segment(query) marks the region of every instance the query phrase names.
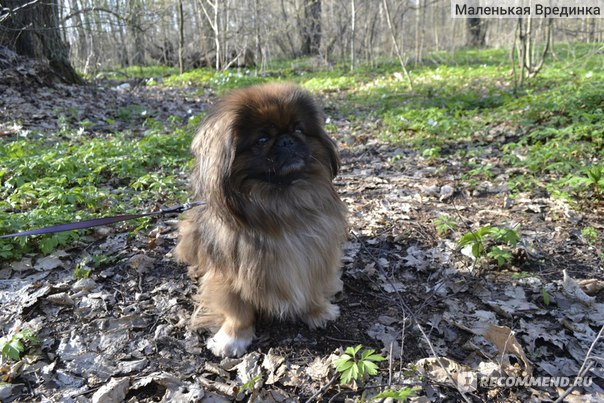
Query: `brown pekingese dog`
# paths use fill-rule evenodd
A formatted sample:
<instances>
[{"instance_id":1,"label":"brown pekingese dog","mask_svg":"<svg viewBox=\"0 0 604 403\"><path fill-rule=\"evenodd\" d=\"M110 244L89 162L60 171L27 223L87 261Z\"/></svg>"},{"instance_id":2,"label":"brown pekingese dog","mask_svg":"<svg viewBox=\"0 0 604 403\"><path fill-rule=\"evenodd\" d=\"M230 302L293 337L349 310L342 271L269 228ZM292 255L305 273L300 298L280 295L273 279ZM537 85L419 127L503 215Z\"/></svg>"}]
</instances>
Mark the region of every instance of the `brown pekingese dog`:
<instances>
[{"instance_id":1,"label":"brown pekingese dog","mask_svg":"<svg viewBox=\"0 0 604 403\"><path fill-rule=\"evenodd\" d=\"M220 100L205 118L192 144L192 150L196 158L192 181L195 199L207 202L205 206L197 207L186 214L180 225L180 238L175 253L178 260L190 265L189 276L199 280L199 291L195 298L199 305L192 318L193 326L220 330L207 342L208 348L217 356L239 356L244 353L254 337L254 322L257 314L264 314L279 318L301 317L311 328L320 327L339 316L339 308L329 301L342 287L340 276L341 244L346 236L346 208L335 191L332 181L339 169L339 159L335 144L324 132L322 112L311 96L299 87L287 84L265 84L233 91Z\"/></svg>"}]
</instances>

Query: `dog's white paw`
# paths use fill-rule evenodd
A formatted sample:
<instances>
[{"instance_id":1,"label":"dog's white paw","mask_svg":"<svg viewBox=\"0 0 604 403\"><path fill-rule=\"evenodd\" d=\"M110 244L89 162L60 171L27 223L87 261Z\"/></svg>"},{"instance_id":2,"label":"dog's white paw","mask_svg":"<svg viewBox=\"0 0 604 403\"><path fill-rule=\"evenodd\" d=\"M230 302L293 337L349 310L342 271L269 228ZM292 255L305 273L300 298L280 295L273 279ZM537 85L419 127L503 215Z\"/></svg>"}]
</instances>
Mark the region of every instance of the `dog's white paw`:
<instances>
[{"instance_id":1,"label":"dog's white paw","mask_svg":"<svg viewBox=\"0 0 604 403\"><path fill-rule=\"evenodd\" d=\"M310 313L306 315L303 319L306 324L312 329L325 327L328 321L334 320L338 318L340 314L340 307L334 304L328 303L317 313Z\"/></svg>"},{"instance_id":2,"label":"dog's white paw","mask_svg":"<svg viewBox=\"0 0 604 403\"><path fill-rule=\"evenodd\" d=\"M207 341L207 348L215 355L221 357L239 357L244 354L251 343L253 339L253 331L249 337L239 337L239 338L230 336L221 329Z\"/></svg>"}]
</instances>

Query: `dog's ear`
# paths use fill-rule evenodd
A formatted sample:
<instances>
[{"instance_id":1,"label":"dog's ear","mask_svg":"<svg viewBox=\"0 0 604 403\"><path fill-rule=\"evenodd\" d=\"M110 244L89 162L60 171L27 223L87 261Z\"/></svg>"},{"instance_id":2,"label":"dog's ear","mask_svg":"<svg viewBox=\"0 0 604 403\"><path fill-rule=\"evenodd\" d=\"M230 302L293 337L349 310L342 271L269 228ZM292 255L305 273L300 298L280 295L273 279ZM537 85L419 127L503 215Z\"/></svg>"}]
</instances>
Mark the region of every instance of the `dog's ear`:
<instances>
[{"instance_id":1,"label":"dog's ear","mask_svg":"<svg viewBox=\"0 0 604 403\"><path fill-rule=\"evenodd\" d=\"M197 134L192 142L191 149L196 159L196 164L193 171L191 184L196 197L209 203L213 201L208 198L215 197L224 198L224 188L229 182L235 153L234 138L232 126L232 117L217 107L206 115ZM213 200L223 205L224 200Z\"/></svg>"},{"instance_id":2,"label":"dog's ear","mask_svg":"<svg viewBox=\"0 0 604 403\"><path fill-rule=\"evenodd\" d=\"M221 101L205 118L193 142L191 147L196 159L196 164L192 176L192 187L197 198L214 206L214 211L224 214L224 219L244 221L244 201L232 178L237 143L236 124L238 120L238 111L227 102Z\"/></svg>"},{"instance_id":3,"label":"dog's ear","mask_svg":"<svg viewBox=\"0 0 604 403\"><path fill-rule=\"evenodd\" d=\"M340 161L339 154L337 150L337 146L334 140L333 140L322 130L323 132L320 138L324 146L327 153L331 169L332 179L336 177L339 171L340 167Z\"/></svg>"},{"instance_id":4,"label":"dog's ear","mask_svg":"<svg viewBox=\"0 0 604 403\"><path fill-rule=\"evenodd\" d=\"M338 174L340 167L340 159L335 141L330 138L325 131L324 127L325 115L323 110L312 96L306 91L296 87L292 87L292 103L296 104L298 109L305 112L307 122L311 123L310 130L316 134L326 153L327 161L323 161L330 167L332 180Z\"/></svg>"}]
</instances>

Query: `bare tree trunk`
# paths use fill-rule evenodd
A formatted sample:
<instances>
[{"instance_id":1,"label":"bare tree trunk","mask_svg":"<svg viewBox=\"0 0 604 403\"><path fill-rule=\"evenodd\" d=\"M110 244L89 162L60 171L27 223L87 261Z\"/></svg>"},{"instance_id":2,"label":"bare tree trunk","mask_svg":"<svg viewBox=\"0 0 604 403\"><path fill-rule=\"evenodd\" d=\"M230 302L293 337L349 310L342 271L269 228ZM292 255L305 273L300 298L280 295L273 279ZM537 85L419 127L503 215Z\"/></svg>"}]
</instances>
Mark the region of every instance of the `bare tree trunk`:
<instances>
[{"instance_id":1,"label":"bare tree trunk","mask_svg":"<svg viewBox=\"0 0 604 403\"><path fill-rule=\"evenodd\" d=\"M52 69L63 82L81 84L85 82L77 75L69 60L69 46L62 41L59 20L59 8L58 3L49 1L41 2L25 2L18 0L2 0L2 6L9 10L7 17L2 23L6 29L0 31L0 44L13 50L18 54L32 58L46 60Z\"/></svg>"},{"instance_id":2,"label":"bare tree trunk","mask_svg":"<svg viewBox=\"0 0 604 403\"><path fill-rule=\"evenodd\" d=\"M317 55L319 52L321 40L321 0L305 0L304 7L304 19L302 27L302 54L307 55Z\"/></svg>"},{"instance_id":3,"label":"bare tree trunk","mask_svg":"<svg viewBox=\"0 0 604 403\"><path fill-rule=\"evenodd\" d=\"M231 65L230 64L234 61L230 60L231 54L230 44L228 40L227 34L228 24L231 22L229 6L229 0L222 0L222 7L218 7L218 27L222 27L222 29L219 29L220 34L221 52L221 58L220 67L223 69L228 68L227 64ZM217 5L219 0L216 0Z\"/></svg>"},{"instance_id":4,"label":"bare tree trunk","mask_svg":"<svg viewBox=\"0 0 604 403\"><path fill-rule=\"evenodd\" d=\"M414 65L417 65L419 63L420 55L419 56L420 50L420 28L421 30L420 23L420 22L421 0L416 3L419 6L414 10L415 14L415 50Z\"/></svg>"},{"instance_id":5,"label":"bare tree trunk","mask_svg":"<svg viewBox=\"0 0 604 403\"><path fill-rule=\"evenodd\" d=\"M355 0L351 0L351 43L350 47L351 67L351 71L353 71L355 66L355 35L356 31L355 27L356 21L356 5Z\"/></svg>"},{"instance_id":6,"label":"bare tree trunk","mask_svg":"<svg viewBox=\"0 0 604 403\"><path fill-rule=\"evenodd\" d=\"M535 40L532 28L532 19L528 17L524 25L524 20L521 16L518 20L512 56L515 48L517 55L517 60L511 58L514 65L514 75L517 86L522 86L525 80L535 77L539 73L543 66L547 55L549 53L552 42L553 20L551 19L546 20L545 36L543 50L540 55L537 55L535 49ZM515 65L517 61L519 69L518 77L516 80L516 70Z\"/></svg>"},{"instance_id":7,"label":"bare tree trunk","mask_svg":"<svg viewBox=\"0 0 604 403\"><path fill-rule=\"evenodd\" d=\"M220 36L219 21L219 0L214 0L214 2L207 0L200 0L199 3L205 15L207 20L210 25L214 37L215 51L215 69L220 70L222 53ZM212 15L208 10L204 4L206 1L211 8L212 8Z\"/></svg>"},{"instance_id":8,"label":"bare tree trunk","mask_svg":"<svg viewBox=\"0 0 604 403\"><path fill-rule=\"evenodd\" d=\"M589 36L589 40L588 38L589 43L593 43L596 42L596 18L593 18L593 16L590 20L590 25Z\"/></svg>"},{"instance_id":9,"label":"bare tree trunk","mask_svg":"<svg viewBox=\"0 0 604 403\"><path fill-rule=\"evenodd\" d=\"M259 7L260 9L259 0L254 0L254 25L255 47L255 56L257 61L259 57L260 62L255 66L257 66L256 71L258 71L258 65L259 63L259 68L262 73L266 67L264 55L262 50L261 41L260 26L261 28L260 21L260 16Z\"/></svg>"},{"instance_id":10,"label":"bare tree trunk","mask_svg":"<svg viewBox=\"0 0 604 403\"><path fill-rule=\"evenodd\" d=\"M487 25L486 21L482 20L478 17L471 17L467 19L467 23L468 35L467 46L473 48L481 48L486 46L486 39Z\"/></svg>"},{"instance_id":11,"label":"bare tree trunk","mask_svg":"<svg viewBox=\"0 0 604 403\"><path fill-rule=\"evenodd\" d=\"M524 43L525 48L524 51L524 55L525 59L524 60L525 68L527 71L527 75L530 75L530 70L532 67L533 62L532 57L532 51L533 53L532 44L533 40L532 29L532 24L533 18L527 18L526 25L526 31L524 35L525 40Z\"/></svg>"},{"instance_id":12,"label":"bare tree trunk","mask_svg":"<svg viewBox=\"0 0 604 403\"><path fill-rule=\"evenodd\" d=\"M202 14L201 5L201 0L198 0L193 3L194 7L195 23L197 30L197 36L196 42L201 44L201 53L198 55L199 57L198 61L200 65L204 66L209 66L210 62L208 48L208 43L206 31L204 28L203 22L205 18Z\"/></svg>"},{"instance_id":13,"label":"bare tree trunk","mask_svg":"<svg viewBox=\"0 0 604 403\"><path fill-rule=\"evenodd\" d=\"M85 30L83 21L79 12L79 8L78 0L71 0L71 9L74 13L75 22L76 26L77 38L75 49L75 60L80 63L84 64L88 54L87 41L87 35Z\"/></svg>"},{"instance_id":14,"label":"bare tree trunk","mask_svg":"<svg viewBox=\"0 0 604 403\"><path fill-rule=\"evenodd\" d=\"M299 54L299 48L295 44L291 34L290 29L287 29L284 34L283 37L288 39L285 42L282 37L277 36L276 39L276 43L281 49L283 53L287 54L291 57L297 57ZM281 18L285 21L289 21L289 16L286 7L285 0L280 0L280 4Z\"/></svg>"},{"instance_id":15,"label":"bare tree trunk","mask_svg":"<svg viewBox=\"0 0 604 403\"><path fill-rule=\"evenodd\" d=\"M221 66L222 51L221 46L220 36L219 21L219 12L218 1L220 0L215 0L213 4L209 3L213 6L214 13L213 14L212 25L215 35L215 43L216 53L215 70L219 70Z\"/></svg>"},{"instance_id":16,"label":"bare tree trunk","mask_svg":"<svg viewBox=\"0 0 604 403\"><path fill-rule=\"evenodd\" d=\"M426 30L426 17L428 8L427 0L419 0L419 4L421 7L421 9L417 11L420 13L420 20L419 41L419 45L417 50L416 48L416 63L423 61L423 52L425 44Z\"/></svg>"},{"instance_id":17,"label":"bare tree trunk","mask_svg":"<svg viewBox=\"0 0 604 403\"><path fill-rule=\"evenodd\" d=\"M370 19L366 19L365 30L369 32L364 35L363 47L365 48L365 60L372 66L374 66L375 43L378 33L376 28L379 20L378 16L380 12L381 7L376 7L375 11ZM369 10L366 11L369 12Z\"/></svg>"},{"instance_id":18,"label":"bare tree trunk","mask_svg":"<svg viewBox=\"0 0 604 403\"><path fill-rule=\"evenodd\" d=\"M184 72L184 49L185 45L184 38L184 18L183 5L182 0L178 0L179 30L179 49L178 56L179 66L179 70L181 74Z\"/></svg>"},{"instance_id":19,"label":"bare tree trunk","mask_svg":"<svg viewBox=\"0 0 604 403\"><path fill-rule=\"evenodd\" d=\"M143 8L142 0L131 0L127 2L128 8L128 33L130 37L130 56L129 61L130 65L136 65L140 66L144 64L144 43L141 26L141 16Z\"/></svg>"},{"instance_id":20,"label":"bare tree trunk","mask_svg":"<svg viewBox=\"0 0 604 403\"><path fill-rule=\"evenodd\" d=\"M518 36L517 61L518 59L519 72L518 85L521 86L523 85L525 77L527 76L526 71L526 58L527 60L526 52L529 47L528 42L527 32L524 25L524 20L521 16L518 19L518 24L517 28Z\"/></svg>"}]
</instances>

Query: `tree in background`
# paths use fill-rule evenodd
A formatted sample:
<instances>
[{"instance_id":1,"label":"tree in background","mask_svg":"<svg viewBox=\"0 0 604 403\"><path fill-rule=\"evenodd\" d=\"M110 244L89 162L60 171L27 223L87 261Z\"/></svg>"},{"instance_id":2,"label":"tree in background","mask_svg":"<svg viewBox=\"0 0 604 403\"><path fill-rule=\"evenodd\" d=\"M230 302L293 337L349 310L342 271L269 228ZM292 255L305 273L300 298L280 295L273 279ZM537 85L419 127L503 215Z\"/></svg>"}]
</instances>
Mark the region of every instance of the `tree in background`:
<instances>
[{"instance_id":1,"label":"tree in background","mask_svg":"<svg viewBox=\"0 0 604 403\"><path fill-rule=\"evenodd\" d=\"M130 43L129 53L129 65L143 65L145 62L145 54L144 33L141 28L141 23L143 4L143 0L131 0L127 2L128 9L127 10L128 33L132 40Z\"/></svg>"},{"instance_id":2,"label":"tree in background","mask_svg":"<svg viewBox=\"0 0 604 403\"><path fill-rule=\"evenodd\" d=\"M59 13L59 6L57 2L32 0L28 2L20 0L2 0L2 8L0 12L0 45L7 47L20 55L36 59L47 61L53 72L65 83L83 84L83 80L79 77L69 60L69 49L61 36Z\"/></svg>"},{"instance_id":3,"label":"tree in background","mask_svg":"<svg viewBox=\"0 0 604 403\"><path fill-rule=\"evenodd\" d=\"M512 55L512 61L515 86L522 86L525 80L535 77L539 73L552 46L553 19L544 19L540 20L542 39L537 35L532 19L519 17L516 32L516 37L513 44Z\"/></svg>"},{"instance_id":4,"label":"tree in background","mask_svg":"<svg viewBox=\"0 0 604 403\"><path fill-rule=\"evenodd\" d=\"M478 17L471 17L467 19L468 39L467 46L473 48L481 48L486 46L486 41L487 25L486 21L482 20Z\"/></svg>"},{"instance_id":5,"label":"tree in background","mask_svg":"<svg viewBox=\"0 0 604 403\"><path fill-rule=\"evenodd\" d=\"M304 5L304 17L301 26L302 30L301 34L302 38L302 55L317 55L319 52L321 41L321 0L305 0Z\"/></svg>"}]
</instances>

